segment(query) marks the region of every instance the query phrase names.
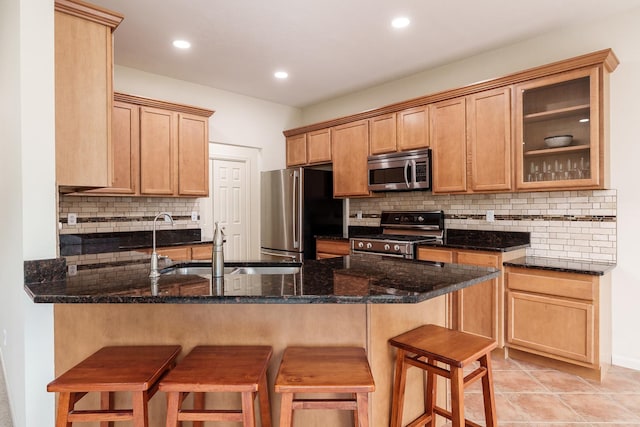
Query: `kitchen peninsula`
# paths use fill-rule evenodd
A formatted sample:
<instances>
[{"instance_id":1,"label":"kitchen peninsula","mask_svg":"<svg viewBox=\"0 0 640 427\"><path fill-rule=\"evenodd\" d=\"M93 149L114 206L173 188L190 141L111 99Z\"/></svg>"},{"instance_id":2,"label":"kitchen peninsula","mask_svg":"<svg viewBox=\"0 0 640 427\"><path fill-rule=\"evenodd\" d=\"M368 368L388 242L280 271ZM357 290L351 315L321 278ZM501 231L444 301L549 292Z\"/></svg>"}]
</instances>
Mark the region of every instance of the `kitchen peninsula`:
<instances>
[{"instance_id":1,"label":"kitchen peninsula","mask_svg":"<svg viewBox=\"0 0 640 427\"><path fill-rule=\"evenodd\" d=\"M100 347L108 345L177 343L183 346L184 354L197 344L233 344L272 345L274 352L268 379L272 383L284 348L288 345L356 345L366 347L376 383L376 391L371 395L372 426L387 426L388 421L393 368L393 354L387 343L389 338L424 323L448 325L447 300L449 293L498 277L499 271L489 268L448 264L441 265L370 255L352 255L347 257L323 260L309 260L299 264L277 263L294 269L295 274L227 274L221 286L216 286L205 276L186 274L171 274L171 268L166 269L154 293L148 274L148 265L143 263L80 270L76 276L65 277L65 266L51 262L50 269L58 272L59 277L43 277L45 270L26 265L25 290L36 303L54 303L56 373L61 373ZM308 427L330 425L334 426L351 425L349 413L305 411L295 416L300 424ZM162 425L166 401L155 398L150 403L150 425ZM419 410L422 400L417 397L407 405L408 418ZM279 418L279 396L272 392L274 422ZM241 267L247 263L227 263L227 267Z\"/></svg>"}]
</instances>

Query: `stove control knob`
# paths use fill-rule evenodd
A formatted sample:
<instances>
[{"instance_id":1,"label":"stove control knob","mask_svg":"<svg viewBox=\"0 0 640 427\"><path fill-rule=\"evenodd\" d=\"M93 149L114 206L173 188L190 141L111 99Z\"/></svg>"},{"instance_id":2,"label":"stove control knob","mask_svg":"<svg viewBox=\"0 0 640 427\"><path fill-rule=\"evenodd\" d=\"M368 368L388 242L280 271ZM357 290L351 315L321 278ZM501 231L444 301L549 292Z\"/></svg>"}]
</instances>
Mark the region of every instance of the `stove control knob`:
<instances>
[{"instance_id":1,"label":"stove control knob","mask_svg":"<svg viewBox=\"0 0 640 427\"><path fill-rule=\"evenodd\" d=\"M385 244L384 246L384 250L388 251L390 249L390 245L389 244Z\"/></svg>"},{"instance_id":2,"label":"stove control knob","mask_svg":"<svg viewBox=\"0 0 640 427\"><path fill-rule=\"evenodd\" d=\"M401 251L400 250L400 245L396 244L395 246L394 244L394 250L397 252Z\"/></svg>"},{"instance_id":3,"label":"stove control knob","mask_svg":"<svg viewBox=\"0 0 640 427\"><path fill-rule=\"evenodd\" d=\"M367 243L366 245L367 249L371 249L373 245L371 244L373 243Z\"/></svg>"},{"instance_id":4,"label":"stove control knob","mask_svg":"<svg viewBox=\"0 0 640 427\"><path fill-rule=\"evenodd\" d=\"M364 247L364 243L362 242L358 242L358 246L359 248L363 248Z\"/></svg>"},{"instance_id":5,"label":"stove control knob","mask_svg":"<svg viewBox=\"0 0 640 427\"><path fill-rule=\"evenodd\" d=\"M420 222L424 222L424 217L420 216L418 218L419 223Z\"/></svg>"}]
</instances>

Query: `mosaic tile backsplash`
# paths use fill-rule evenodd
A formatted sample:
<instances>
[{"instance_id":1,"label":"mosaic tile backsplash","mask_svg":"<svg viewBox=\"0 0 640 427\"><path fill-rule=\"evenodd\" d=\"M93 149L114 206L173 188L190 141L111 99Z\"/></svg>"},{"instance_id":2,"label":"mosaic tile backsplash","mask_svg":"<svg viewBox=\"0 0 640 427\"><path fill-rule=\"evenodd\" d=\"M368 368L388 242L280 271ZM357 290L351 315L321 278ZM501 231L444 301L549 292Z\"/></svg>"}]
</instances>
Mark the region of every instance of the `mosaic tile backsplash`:
<instances>
[{"instance_id":1,"label":"mosaic tile backsplash","mask_svg":"<svg viewBox=\"0 0 640 427\"><path fill-rule=\"evenodd\" d=\"M527 251L527 255L546 257L607 262L616 262L616 190L598 190L594 191L577 191L464 195L434 195L429 192L403 192L383 193L381 197L366 199L350 199L349 226L380 226L380 211L395 210L445 210L445 228L531 232L531 246ZM487 211L494 211L495 217L493 223L486 220Z\"/></svg>"}]
</instances>

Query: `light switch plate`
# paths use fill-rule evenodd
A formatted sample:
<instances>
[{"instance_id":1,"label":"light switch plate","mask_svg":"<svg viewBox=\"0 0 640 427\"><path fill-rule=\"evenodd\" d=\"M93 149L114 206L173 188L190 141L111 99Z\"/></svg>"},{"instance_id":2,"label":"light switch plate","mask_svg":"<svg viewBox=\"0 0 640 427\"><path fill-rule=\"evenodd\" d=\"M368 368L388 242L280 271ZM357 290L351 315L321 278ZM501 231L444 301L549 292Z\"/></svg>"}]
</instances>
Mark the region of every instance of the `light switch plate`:
<instances>
[{"instance_id":1,"label":"light switch plate","mask_svg":"<svg viewBox=\"0 0 640 427\"><path fill-rule=\"evenodd\" d=\"M67 217L67 222L69 226L73 226L77 225L77 214L75 213L69 213Z\"/></svg>"},{"instance_id":2,"label":"light switch plate","mask_svg":"<svg viewBox=\"0 0 640 427\"><path fill-rule=\"evenodd\" d=\"M487 210L486 213L486 218L487 222L494 222L495 220L495 212L492 210Z\"/></svg>"},{"instance_id":3,"label":"light switch plate","mask_svg":"<svg viewBox=\"0 0 640 427\"><path fill-rule=\"evenodd\" d=\"M192 212L191 213L191 220L194 221L198 221L198 212L194 212L196 211Z\"/></svg>"}]
</instances>

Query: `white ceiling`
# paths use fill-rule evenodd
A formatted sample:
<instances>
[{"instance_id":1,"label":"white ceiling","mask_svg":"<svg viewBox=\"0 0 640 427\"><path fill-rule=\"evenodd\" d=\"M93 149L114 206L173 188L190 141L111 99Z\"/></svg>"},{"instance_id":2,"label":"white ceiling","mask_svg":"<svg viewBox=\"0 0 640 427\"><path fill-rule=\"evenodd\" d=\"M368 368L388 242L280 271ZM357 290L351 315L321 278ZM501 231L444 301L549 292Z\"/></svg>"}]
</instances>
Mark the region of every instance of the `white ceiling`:
<instances>
[{"instance_id":1,"label":"white ceiling","mask_svg":"<svg viewBox=\"0 0 640 427\"><path fill-rule=\"evenodd\" d=\"M115 34L115 63L121 65L296 107L301 107L408 75L568 25L587 23L605 16L640 6L640 0L482 0L147 0L92 0L93 3L124 14L125 18ZM391 18L400 15L410 16L411 25L402 31L390 27ZM179 51L170 45L175 38L187 39L193 44L189 51ZM287 70L290 77L285 81L276 80L272 74L279 69Z\"/></svg>"}]
</instances>

